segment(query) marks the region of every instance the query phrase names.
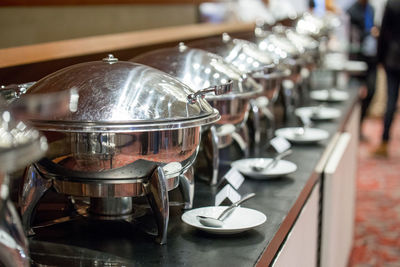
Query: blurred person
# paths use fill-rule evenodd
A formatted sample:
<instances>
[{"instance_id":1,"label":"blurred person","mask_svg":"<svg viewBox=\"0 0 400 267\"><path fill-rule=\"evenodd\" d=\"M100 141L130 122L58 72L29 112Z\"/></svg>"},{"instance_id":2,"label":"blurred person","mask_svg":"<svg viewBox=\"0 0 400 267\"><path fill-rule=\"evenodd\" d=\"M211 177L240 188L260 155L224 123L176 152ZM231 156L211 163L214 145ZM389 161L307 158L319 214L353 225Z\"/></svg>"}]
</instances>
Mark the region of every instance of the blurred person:
<instances>
[{"instance_id":1,"label":"blurred person","mask_svg":"<svg viewBox=\"0 0 400 267\"><path fill-rule=\"evenodd\" d=\"M386 5L382 21L380 33L378 41L378 48L377 55L378 63L382 64L385 70L387 78L387 102L386 111L384 117L384 126L381 143L378 148L374 152L375 155L388 157L388 145L390 138L390 130L396 108L399 93L400 75L400 0L389 0Z\"/></svg>"},{"instance_id":2,"label":"blurred person","mask_svg":"<svg viewBox=\"0 0 400 267\"><path fill-rule=\"evenodd\" d=\"M362 133L362 123L365 118L372 99L375 93L377 70L377 61L376 57L377 49L377 37L379 33L378 29L374 25L374 10L367 0L358 0L352 5L350 7L347 11L350 17L351 28L350 29L350 36L351 50L350 57L354 60L360 60L366 62L367 66L367 70L365 74L360 77L365 83L366 88L361 91L361 105L360 128L360 140L366 140L366 137Z\"/></svg>"}]
</instances>

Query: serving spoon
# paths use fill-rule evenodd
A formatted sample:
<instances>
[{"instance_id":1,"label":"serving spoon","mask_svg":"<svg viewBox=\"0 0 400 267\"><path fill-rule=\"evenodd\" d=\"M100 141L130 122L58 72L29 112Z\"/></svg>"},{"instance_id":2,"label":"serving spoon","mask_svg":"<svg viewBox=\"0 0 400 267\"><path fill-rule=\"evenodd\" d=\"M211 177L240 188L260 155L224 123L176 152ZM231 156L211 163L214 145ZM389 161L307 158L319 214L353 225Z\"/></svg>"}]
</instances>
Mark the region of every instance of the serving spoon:
<instances>
[{"instance_id":1,"label":"serving spoon","mask_svg":"<svg viewBox=\"0 0 400 267\"><path fill-rule=\"evenodd\" d=\"M263 166L257 165L256 164L251 166L251 169L254 171L259 172L270 169L270 168L275 167L278 162L283 158L286 156L290 155L292 152L291 148L278 154L267 164Z\"/></svg>"},{"instance_id":2,"label":"serving spoon","mask_svg":"<svg viewBox=\"0 0 400 267\"><path fill-rule=\"evenodd\" d=\"M227 217L228 218L232 211L241 204L246 201L254 197L256 193L251 193L246 195L238 201L232 204L226 209L216 218L211 217L207 216L197 215L196 217L201 224L205 226L219 228L223 227L224 221Z\"/></svg>"}]
</instances>

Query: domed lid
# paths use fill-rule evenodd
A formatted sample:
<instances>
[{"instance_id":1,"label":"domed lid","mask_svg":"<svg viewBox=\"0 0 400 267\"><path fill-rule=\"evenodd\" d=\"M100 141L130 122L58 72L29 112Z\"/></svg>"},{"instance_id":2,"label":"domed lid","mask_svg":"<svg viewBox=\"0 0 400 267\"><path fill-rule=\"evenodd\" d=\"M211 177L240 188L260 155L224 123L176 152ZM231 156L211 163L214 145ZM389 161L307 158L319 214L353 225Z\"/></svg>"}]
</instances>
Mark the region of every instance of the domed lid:
<instances>
[{"instance_id":1,"label":"domed lid","mask_svg":"<svg viewBox=\"0 0 400 267\"><path fill-rule=\"evenodd\" d=\"M274 59L272 58L270 54L260 50L256 44L246 40L231 38L227 33L223 33L222 36L209 38L198 41L192 42L190 43L190 47L198 48L203 49L221 56L228 62L232 64L242 72L246 73L250 73L265 68L263 67L273 68Z\"/></svg>"},{"instance_id":2,"label":"domed lid","mask_svg":"<svg viewBox=\"0 0 400 267\"><path fill-rule=\"evenodd\" d=\"M58 92L75 88L78 93L76 106L74 112L62 115L55 115L45 120L33 120L36 126L50 130L91 132L96 131L105 131L122 132L158 130L192 127L214 122L219 119L218 111L214 110L203 98L191 98L195 92L186 85L165 73L149 67L131 62L121 61L111 55L101 61L97 61L78 64L60 70L41 79L28 90L27 94L46 94L52 92Z\"/></svg>"},{"instance_id":3,"label":"domed lid","mask_svg":"<svg viewBox=\"0 0 400 267\"><path fill-rule=\"evenodd\" d=\"M238 97L249 98L263 91L261 85L248 75L241 72L231 64L227 62L220 56L201 49L189 48L180 42L179 46L170 48L161 49L142 54L130 60L132 61L148 65L166 72L171 75L176 77L181 81L197 91L207 87L221 84L225 84L232 80L232 90L229 94L219 95L207 95L205 99L230 99Z\"/></svg>"},{"instance_id":4,"label":"domed lid","mask_svg":"<svg viewBox=\"0 0 400 267\"><path fill-rule=\"evenodd\" d=\"M14 119L11 113L7 108L4 100L0 98L0 172L5 173L11 172L23 167L32 162L41 158L47 149L47 143L45 138L39 134L39 132L21 121Z\"/></svg>"},{"instance_id":5,"label":"domed lid","mask_svg":"<svg viewBox=\"0 0 400 267\"><path fill-rule=\"evenodd\" d=\"M317 37L319 37L325 34L326 34L326 30L324 28L324 23L323 19L316 16L310 13L306 12L297 20L297 22L295 28L298 33L303 34L311 35Z\"/></svg>"},{"instance_id":6,"label":"domed lid","mask_svg":"<svg viewBox=\"0 0 400 267\"><path fill-rule=\"evenodd\" d=\"M298 47L302 47L306 50L317 50L319 46L319 42L310 36L309 35L301 34L292 29L287 29L286 31L286 35L290 41Z\"/></svg>"}]
</instances>

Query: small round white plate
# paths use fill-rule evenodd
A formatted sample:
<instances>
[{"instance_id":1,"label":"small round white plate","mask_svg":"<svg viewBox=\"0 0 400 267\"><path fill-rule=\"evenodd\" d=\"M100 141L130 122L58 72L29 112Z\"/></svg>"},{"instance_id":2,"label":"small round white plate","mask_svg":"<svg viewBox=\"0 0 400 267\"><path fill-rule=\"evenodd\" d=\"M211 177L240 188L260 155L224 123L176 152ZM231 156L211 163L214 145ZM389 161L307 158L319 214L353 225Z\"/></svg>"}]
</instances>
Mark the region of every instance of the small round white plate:
<instances>
[{"instance_id":1,"label":"small round white plate","mask_svg":"<svg viewBox=\"0 0 400 267\"><path fill-rule=\"evenodd\" d=\"M347 92L339 90L333 89L322 89L324 90L319 90L311 91L310 95L311 99L319 101L339 102L347 100L349 98L349 94Z\"/></svg>"},{"instance_id":2,"label":"small round white plate","mask_svg":"<svg viewBox=\"0 0 400 267\"><path fill-rule=\"evenodd\" d=\"M283 137L293 143L304 144L306 144L318 142L326 139L329 137L329 133L326 131L322 129L314 128L306 128L303 134L301 134L303 128L299 127L289 127L287 128L282 128L275 131L275 135Z\"/></svg>"},{"instance_id":3,"label":"small round white plate","mask_svg":"<svg viewBox=\"0 0 400 267\"><path fill-rule=\"evenodd\" d=\"M183 221L187 224L196 228L210 233L217 234L234 234L246 231L258 226L264 223L267 219L266 215L259 211L253 209L238 207L224 220L223 226L219 228L215 227L211 227L205 226L200 223L196 217L197 215L208 216L216 218L228 207L226 206L211 206L201 208L193 209L184 213L181 217Z\"/></svg>"},{"instance_id":4,"label":"small round white plate","mask_svg":"<svg viewBox=\"0 0 400 267\"><path fill-rule=\"evenodd\" d=\"M367 65L364 61L358 61L348 60L344 65L344 71L357 73L359 72L363 72L367 71L368 66Z\"/></svg>"},{"instance_id":5,"label":"small round white plate","mask_svg":"<svg viewBox=\"0 0 400 267\"><path fill-rule=\"evenodd\" d=\"M277 162L276 166L266 169L259 171L254 171L251 166L266 166L274 159L270 158L246 158L248 159L243 159L232 162L231 166L233 167L243 174L249 177L256 179L268 179L282 177L289 174L294 173L297 169L297 165L289 161L281 160Z\"/></svg>"},{"instance_id":6,"label":"small round white plate","mask_svg":"<svg viewBox=\"0 0 400 267\"><path fill-rule=\"evenodd\" d=\"M323 107L316 106L314 107L306 107L298 108L295 110L295 114L299 117L303 117L304 116L311 118L313 120L329 120L337 118L341 116L341 111L335 108L326 107L322 106Z\"/></svg>"}]
</instances>

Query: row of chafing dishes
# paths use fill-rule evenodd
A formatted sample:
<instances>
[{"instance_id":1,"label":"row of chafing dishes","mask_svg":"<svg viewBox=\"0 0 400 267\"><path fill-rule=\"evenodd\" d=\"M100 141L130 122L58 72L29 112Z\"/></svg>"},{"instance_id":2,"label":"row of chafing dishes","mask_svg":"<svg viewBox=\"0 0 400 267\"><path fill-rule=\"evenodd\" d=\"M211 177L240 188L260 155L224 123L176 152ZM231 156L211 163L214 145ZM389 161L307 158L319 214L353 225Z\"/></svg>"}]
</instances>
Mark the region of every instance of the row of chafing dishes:
<instances>
[{"instance_id":1,"label":"row of chafing dishes","mask_svg":"<svg viewBox=\"0 0 400 267\"><path fill-rule=\"evenodd\" d=\"M7 96L10 104L2 103L2 110L0 140L1 195L0 260L6 265L29 266L25 234L32 234L32 217L40 199L52 187L59 193L68 195L73 202L82 197L90 200L84 215L101 219L124 219L132 222L135 216L133 198L145 195L153 212L158 230L157 241L165 244L169 215L168 192L181 184L186 209L191 207L194 193L194 164L196 175L206 178L213 185L217 184L219 160L218 151L232 142L232 138L238 141L245 155L252 141L257 148L260 143L259 111L273 103L277 96L283 80L290 80L297 86L306 78L301 70L310 70L318 64L322 51L323 43L329 31L329 27L308 13L293 22L294 27L257 25L255 32L241 39L235 39L226 34L218 37L192 42L187 46L182 43L175 47L152 51L138 56L129 61L121 61L111 55L100 61L77 64L60 70L34 83L15 86L6 86L1 89L3 96ZM22 218L22 227L8 196L8 173L29 164L19 197L19 207ZM254 132L250 138L245 124L250 110L253 114ZM27 119L33 128L11 115ZM203 152L203 159L195 160L199 149Z\"/></svg>"}]
</instances>

